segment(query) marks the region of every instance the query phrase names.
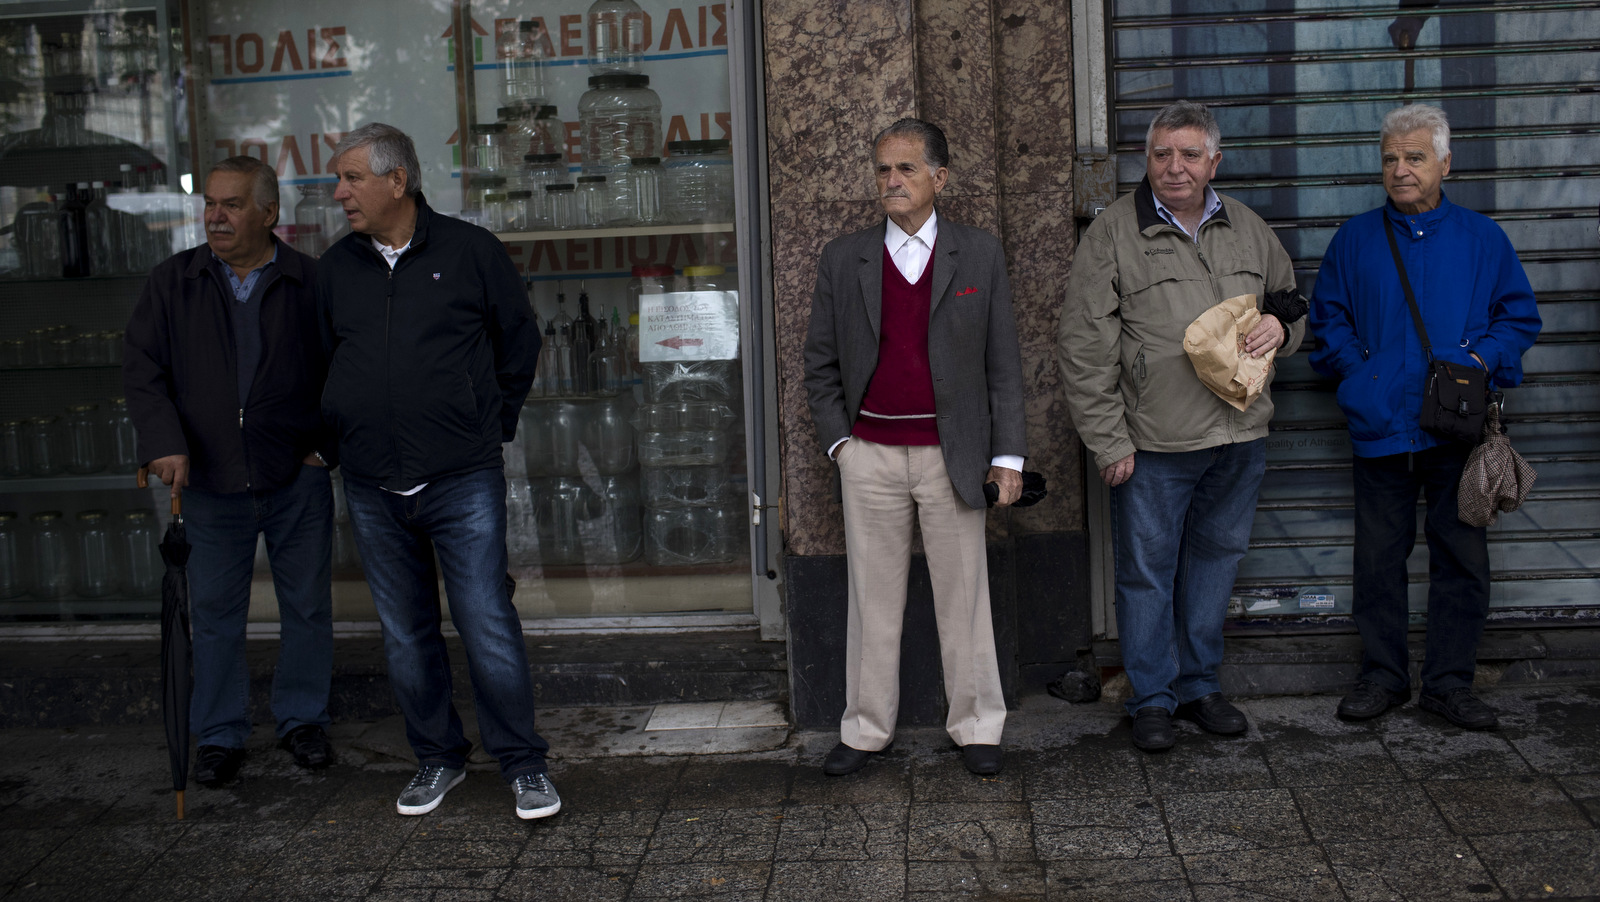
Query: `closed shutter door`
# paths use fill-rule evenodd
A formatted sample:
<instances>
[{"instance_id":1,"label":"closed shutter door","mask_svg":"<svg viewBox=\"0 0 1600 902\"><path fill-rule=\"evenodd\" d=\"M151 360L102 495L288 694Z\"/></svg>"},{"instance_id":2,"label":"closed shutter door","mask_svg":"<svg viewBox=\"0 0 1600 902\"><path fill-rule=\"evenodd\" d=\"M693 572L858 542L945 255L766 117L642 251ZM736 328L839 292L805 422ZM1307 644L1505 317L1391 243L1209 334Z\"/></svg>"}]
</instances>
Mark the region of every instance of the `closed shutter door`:
<instances>
[{"instance_id":1,"label":"closed shutter door","mask_svg":"<svg viewBox=\"0 0 1600 902\"><path fill-rule=\"evenodd\" d=\"M1224 156L1213 187L1246 203L1271 223L1294 261L1301 288L1311 296L1324 248L1344 220L1383 203L1377 135L1384 113L1407 102L1441 105L1452 123L1452 169L1444 189L1453 202L1495 218L1509 234L1537 294L1544 327L1538 343L1525 357L1526 383L1507 393L1507 421L1516 446L1540 473L1528 504L1490 529L1493 607L1499 617L1576 616L1600 608L1600 277L1595 208L1600 198L1600 56L1600 4L1563 2L1467 3L1242 0L1225 4L1112 0L1109 10L1112 133L1116 143L1118 193L1132 191L1144 174L1143 137L1155 110L1180 97L1208 104L1221 122ZM1236 585L1232 625L1268 631L1333 625L1350 614L1353 528L1349 445L1332 383L1314 373L1303 352L1283 361L1272 390L1277 407L1253 538ZM1429 557L1421 537L1409 561L1412 614L1424 611Z\"/></svg>"}]
</instances>

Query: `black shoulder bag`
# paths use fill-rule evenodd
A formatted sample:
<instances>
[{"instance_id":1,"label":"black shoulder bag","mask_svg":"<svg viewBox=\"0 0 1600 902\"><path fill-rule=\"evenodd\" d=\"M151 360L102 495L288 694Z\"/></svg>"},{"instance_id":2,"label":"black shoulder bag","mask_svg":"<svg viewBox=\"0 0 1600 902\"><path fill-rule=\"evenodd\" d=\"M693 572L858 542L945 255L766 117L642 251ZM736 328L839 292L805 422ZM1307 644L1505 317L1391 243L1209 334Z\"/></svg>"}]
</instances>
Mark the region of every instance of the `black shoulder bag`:
<instances>
[{"instance_id":1,"label":"black shoulder bag","mask_svg":"<svg viewBox=\"0 0 1600 902\"><path fill-rule=\"evenodd\" d=\"M1488 403L1487 372L1476 367L1436 360L1405 269L1391 223L1385 218L1383 225L1399 274L1401 285L1428 363L1423 401L1419 421L1420 427L1441 438L1475 444L1481 441Z\"/></svg>"}]
</instances>

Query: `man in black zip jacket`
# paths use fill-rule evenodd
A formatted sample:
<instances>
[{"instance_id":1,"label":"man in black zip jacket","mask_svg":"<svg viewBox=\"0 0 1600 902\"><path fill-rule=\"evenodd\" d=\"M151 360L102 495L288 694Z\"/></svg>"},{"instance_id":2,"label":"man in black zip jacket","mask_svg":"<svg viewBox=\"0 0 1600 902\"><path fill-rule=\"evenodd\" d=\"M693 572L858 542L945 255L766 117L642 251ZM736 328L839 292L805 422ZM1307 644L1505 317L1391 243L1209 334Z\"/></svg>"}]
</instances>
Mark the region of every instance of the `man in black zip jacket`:
<instances>
[{"instance_id":1,"label":"man in black zip jacket","mask_svg":"<svg viewBox=\"0 0 1600 902\"><path fill-rule=\"evenodd\" d=\"M240 768L251 727L245 635L257 534L265 535L278 603L281 643L271 700L278 734L301 767L324 768L333 758L325 727L332 665L331 568L332 498L328 471L319 450L326 439L317 407L326 367L313 288L316 262L276 239L271 230L278 217L278 182L272 169L254 158L239 155L219 163L207 177L204 194L207 244L176 254L153 269L126 329L123 374L129 408L137 431L140 459L179 496L192 550L188 565L194 644L194 683L190 722L199 742L196 781L211 786L232 780Z\"/></svg>"},{"instance_id":2,"label":"man in black zip jacket","mask_svg":"<svg viewBox=\"0 0 1600 902\"><path fill-rule=\"evenodd\" d=\"M483 744L513 787L519 818L552 816L562 804L546 773L547 744L535 730L532 683L507 569L505 495L501 443L513 440L521 407L532 383L540 342L521 281L501 243L487 230L431 211L420 190L420 168L412 139L394 127L373 122L346 135L330 162L340 181L334 197L343 207L353 231L324 254L317 273L330 368L322 404L323 417L336 433L351 519L383 630L390 675L420 769L396 801L400 815L430 812L462 778L470 746L452 699L451 672L440 625L438 578L443 575L453 624L465 644Z\"/></svg>"}]
</instances>

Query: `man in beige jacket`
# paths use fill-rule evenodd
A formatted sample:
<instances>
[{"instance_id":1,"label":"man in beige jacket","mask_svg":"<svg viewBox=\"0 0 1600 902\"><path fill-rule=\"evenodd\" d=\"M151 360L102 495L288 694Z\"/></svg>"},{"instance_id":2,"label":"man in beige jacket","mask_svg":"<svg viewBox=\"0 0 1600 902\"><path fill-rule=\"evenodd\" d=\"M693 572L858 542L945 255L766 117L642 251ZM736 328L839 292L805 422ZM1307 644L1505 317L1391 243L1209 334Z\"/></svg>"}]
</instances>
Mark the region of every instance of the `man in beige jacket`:
<instances>
[{"instance_id":1,"label":"man in beige jacket","mask_svg":"<svg viewBox=\"0 0 1600 902\"><path fill-rule=\"evenodd\" d=\"M1219 127L1206 107L1180 100L1157 113L1147 136L1147 176L1133 194L1118 199L1089 226L1075 256L1059 328L1058 355L1074 423L1111 492L1118 637L1132 693L1125 707L1133 719L1133 743L1148 752L1172 747L1172 713L1192 718L1206 731L1227 735L1247 730L1245 717L1223 697L1216 672L1223 652L1222 626L1239 561L1247 549L1259 485L1265 470L1265 438L1273 410L1269 389L1243 412L1235 409L1202 385L1182 346L1185 329L1198 315L1227 298L1253 293L1261 304L1262 320L1246 337L1246 351L1257 357L1276 347L1280 356L1295 351L1303 336L1306 303L1296 290L1290 259L1268 226L1248 208L1208 187L1221 159Z\"/></svg>"}]
</instances>

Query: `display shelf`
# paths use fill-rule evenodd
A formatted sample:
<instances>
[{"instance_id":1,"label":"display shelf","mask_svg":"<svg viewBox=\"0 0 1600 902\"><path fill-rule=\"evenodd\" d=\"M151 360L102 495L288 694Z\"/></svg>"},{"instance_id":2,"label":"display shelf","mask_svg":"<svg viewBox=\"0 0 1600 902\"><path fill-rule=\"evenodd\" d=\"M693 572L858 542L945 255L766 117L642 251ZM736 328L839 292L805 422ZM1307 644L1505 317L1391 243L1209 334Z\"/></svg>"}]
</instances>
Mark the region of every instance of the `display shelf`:
<instances>
[{"instance_id":1,"label":"display shelf","mask_svg":"<svg viewBox=\"0 0 1600 902\"><path fill-rule=\"evenodd\" d=\"M568 239L574 240L621 237L647 237L655 235L696 234L711 234L731 232L735 229L733 223L695 223L652 226L641 226L593 229L578 229L506 232L494 233L502 242L515 243Z\"/></svg>"},{"instance_id":2,"label":"display shelf","mask_svg":"<svg viewBox=\"0 0 1600 902\"><path fill-rule=\"evenodd\" d=\"M79 277L36 277L0 276L0 284L40 284L106 282L136 280L142 280L148 277L148 272L121 274L104 274Z\"/></svg>"},{"instance_id":3,"label":"display shelf","mask_svg":"<svg viewBox=\"0 0 1600 902\"><path fill-rule=\"evenodd\" d=\"M121 369L122 363L74 364L29 365L17 366L0 366L0 372L66 371L73 370L86 370Z\"/></svg>"},{"instance_id":4,"label":"display shelf","mask_svg":"<svg viewBox=\"0 0 1600 902\"><path fill-rule=\"evenodd\" d=\"M135 483L135 474L95 473L96 474L11 478L0 479L0 494L57 491L75 491L131 489L143 491Z\"/></svg>"}]
</instances>

